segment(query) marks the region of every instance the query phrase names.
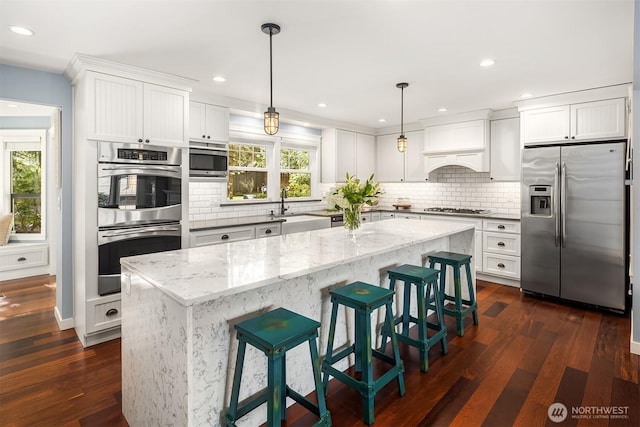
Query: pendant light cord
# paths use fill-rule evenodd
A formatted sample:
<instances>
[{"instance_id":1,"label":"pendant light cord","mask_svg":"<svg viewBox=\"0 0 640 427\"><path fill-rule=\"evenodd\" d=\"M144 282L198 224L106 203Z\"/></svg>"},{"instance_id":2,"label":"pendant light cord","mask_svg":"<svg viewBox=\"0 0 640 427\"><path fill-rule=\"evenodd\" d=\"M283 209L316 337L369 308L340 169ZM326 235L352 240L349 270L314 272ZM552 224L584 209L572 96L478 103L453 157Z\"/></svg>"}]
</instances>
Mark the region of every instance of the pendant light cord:
<instances>
[{"instance_id":1,"label":"pendant light cord","mask_svg":"<svg viewBox=\"0 0 640 427\"><path fill-rule=\"evenodd\" d=\"M405 135L404 134L403 129L403 94L404 88L402 85L401 90L401 136Z\"/></svg>"},{"instance_id":2,"label":"pendant light cord","mask_svg":"<svg viewBox=\"0 0 640 427\"><path fill-rule=\"evenodd\" d=\"M272 56L272 38L273 30L271 27L269 30L270 51L270 107L273 108L273 104L272 100L273 96L273 77Z\"/></svg>"}]
</instances>

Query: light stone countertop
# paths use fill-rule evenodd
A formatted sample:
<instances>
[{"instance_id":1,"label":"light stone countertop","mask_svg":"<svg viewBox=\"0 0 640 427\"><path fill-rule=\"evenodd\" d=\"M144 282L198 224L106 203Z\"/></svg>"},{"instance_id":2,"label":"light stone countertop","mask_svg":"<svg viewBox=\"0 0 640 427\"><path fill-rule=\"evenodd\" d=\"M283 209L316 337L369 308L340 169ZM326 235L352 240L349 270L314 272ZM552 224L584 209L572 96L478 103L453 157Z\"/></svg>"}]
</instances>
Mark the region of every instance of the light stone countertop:
<instances>
[{"instance_id":1,"label":"light stone countertop","mask_svg":"<svg viewBox=\"0 0 640 427\"><path fill-rule=\"evenodd\" d=\"M265 286L346 263L466 230L473 229L473 226L454 222L447 222L445 218L441 221L417 221L409 219L394 219L364 224L358 231L355 239L351 238L343 227L338 227L264 238L165 252L122 258L121 264L140 276L183 306L189 306Z\"/></svg>"}]
</instances>

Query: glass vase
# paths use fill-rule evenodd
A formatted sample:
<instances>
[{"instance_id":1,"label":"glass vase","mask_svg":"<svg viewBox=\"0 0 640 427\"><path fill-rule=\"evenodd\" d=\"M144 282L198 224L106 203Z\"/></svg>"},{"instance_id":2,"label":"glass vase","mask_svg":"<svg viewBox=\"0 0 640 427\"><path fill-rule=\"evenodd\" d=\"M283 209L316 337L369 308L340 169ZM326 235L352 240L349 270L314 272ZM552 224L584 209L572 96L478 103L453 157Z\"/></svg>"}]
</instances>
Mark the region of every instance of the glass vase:
<instances>
[{"instance_id":1,"label":"glass vase","mask_svg":"<svg viewBox=\"0 0 640 427\"><path fill-rule=\"evenodd\" d=\"M344 209L343 216L343 221L344 227L348 230L350 234L354 235L356 231L360 226L361 222L361 209L362 205L356 204L358 205L352 205Z\"/></svg>"}]
</instances>

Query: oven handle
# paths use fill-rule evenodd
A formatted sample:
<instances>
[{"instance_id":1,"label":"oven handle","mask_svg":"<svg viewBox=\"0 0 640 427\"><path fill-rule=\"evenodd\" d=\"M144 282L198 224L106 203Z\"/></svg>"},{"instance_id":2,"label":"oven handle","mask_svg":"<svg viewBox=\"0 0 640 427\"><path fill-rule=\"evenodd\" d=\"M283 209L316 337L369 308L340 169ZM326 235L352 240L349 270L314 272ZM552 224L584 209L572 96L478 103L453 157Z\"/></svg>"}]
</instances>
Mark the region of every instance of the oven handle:
<instances>
[{"instance_id":1,"label":"oven handle","mask_svg":"<svg viewBox=\"0 0 640 427\"><path fill-rule=\"evenodd\" d=\"M117 166L102 166L102 170L112 170L110 171L119 170L127 170L158 171L171 172L180 173L180 167L165 166L143 165L119 165Z\"/></svg>"},{"instance_id":2,"label":"oven handle","mask_svg":"<svg viewBox=\"0 0 640 427\"><path fill-rule=\"evenodd\" d=\"M108 232L101 235L106 238L124 236L134 234L142 234L158 232L163 231L180 231L180 227L176 226L156 226L152 227L149 227L130 229Z\"/></svg>"}]
</instances>

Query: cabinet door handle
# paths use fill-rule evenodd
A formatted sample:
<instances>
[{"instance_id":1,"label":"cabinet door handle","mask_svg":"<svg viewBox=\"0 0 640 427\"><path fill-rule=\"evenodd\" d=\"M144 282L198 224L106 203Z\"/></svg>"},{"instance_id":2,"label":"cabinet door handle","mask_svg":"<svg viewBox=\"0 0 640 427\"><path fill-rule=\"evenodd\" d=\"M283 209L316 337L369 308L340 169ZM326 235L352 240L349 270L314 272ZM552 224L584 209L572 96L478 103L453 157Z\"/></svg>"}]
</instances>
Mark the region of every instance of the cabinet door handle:
<instances>
[{"instance_id":1,"label":"cabinet door handle","mask_svg":"<svg viewBox=\"0 0 640 427\"><path fill-rule=\"evenodd\" d=\"M505 243L503 242L498 242L497 245L503 247L505 246Z\"/></svg>"},{"instance_id":2,"label":"cabinet door handle","mask_svg":"<svg viewBox=\"0 0 640 427\"><path fill-rule=\"evenodd\" d=\"M141 139L140 137L138 140L139 143L142 143L143 141L142 137Z\"/></svg>"},{"instance_id":3,"label":"cabinet door handle","mask_svg":"<svg viewBox=\"0 0 640 427\"><path fill-rule=\"evenodd\" d=\"M568 136L564 136L565 139L569 139L569 137Z\"/></svg>"},{"instance_id":4,"label":"cabinet door handle","mask_svg":"<svg viewBox=\"0 0 640 427\"><path fill-rule=\"evenodd\" d=\"M26 257L20 257L16 260L19 262L26 261Z\"/></svg>"},{"instance_id":5,"label":"cabinet door handle","mask_svg":"<svg viewBox=\"0 0 640 427\"><path fill-rule=\"evenodd\" d=\"M207 139L210 139L211 138L209 134L207 137Z\"/></svg>"},{"instance_id":6,"label":"cabinet door handle","mask_svg":"<svg viewBox=\"0 0 640 427\"><path fill-rule=\"evenodd\" d=\"M505 265L503 263L499 263L496 265L500 268L505 268Z\"/></svg>"},{"instance_id":7,"label":"cabinet door handle","mask_svg":"<svg viewBox=\"0 0 640 427\"><path fill-rule=\"evenodd\" d=\"M570 138L575 140L575 136L573 136Z\"/></svg>"},{"instance_id":8,"label":"cabinet door handle","mask_svg":"<svg viewBox=\"0 0 640 427\"><path fill-rule=\"evenodd\" d=\"M114 308L110 308L105 314L110 317L110 316L114 316L114 315L118 314L118 310Z\"/></svg>"},{"instance_id":9,"label":"cabinet door handle","mask_svg":"<svg viewBox=\"0 0 640 427\"><path fill-rule=\"evenodd\" d=\"M149 143L151 141L149 139L145 139L145 143Z\"/></svg>"},{"instance_id":10,"label":"cabinet door handle","mask_svg":"<svg viewBox=\"0 0 640 427\"><path fill-rule=\"evenodd\" d=\"M270 229L266 229L265 232L265 234L271 234L272 232L272 230Z\"/></svg>"},{"instance_id":11,"label":"cabinet door handle","mask_svg":"<svg viewBox=\"0 0 640 427\"><path fill-rule=\"evenodd\" d=\"M203 140L205 137L206 139L206 135L202 135Z\"/></svg>"},{"instance_id":12,"label":"cabinet door handle","mask_svg":"<svg viewBox=\"0 0 640 427\"><path fill-rule=\"evenodd\" d=\"M502 225L498 225L497 228L503 230L505 229L505 226L501 224Z\"/></svg>"},{"instance_id":13,"label":"cabinet door handle","mask_svg":"<svg viewBox=\"0 0 640 427\"><path fill-rule=\"evenodd\" d=\"M225 234L221 236L222 241L223 240L227 240L229 239L229 235Z\"/></svg>"}]
</instances>

